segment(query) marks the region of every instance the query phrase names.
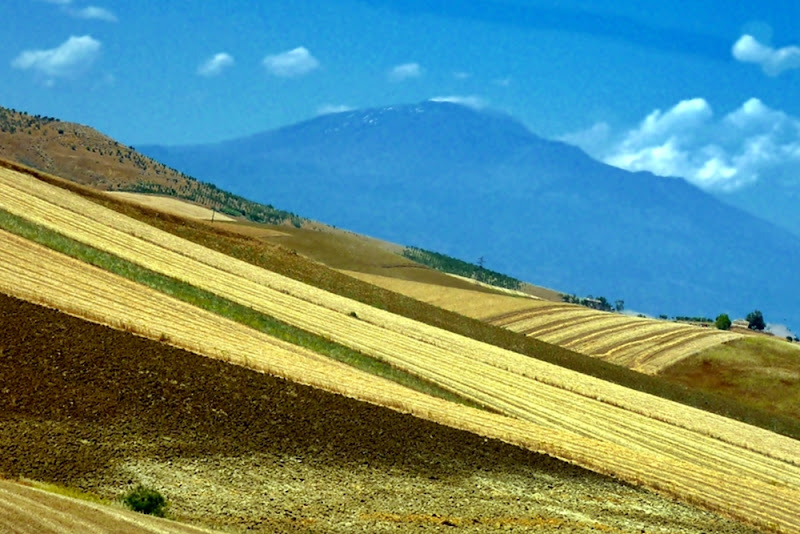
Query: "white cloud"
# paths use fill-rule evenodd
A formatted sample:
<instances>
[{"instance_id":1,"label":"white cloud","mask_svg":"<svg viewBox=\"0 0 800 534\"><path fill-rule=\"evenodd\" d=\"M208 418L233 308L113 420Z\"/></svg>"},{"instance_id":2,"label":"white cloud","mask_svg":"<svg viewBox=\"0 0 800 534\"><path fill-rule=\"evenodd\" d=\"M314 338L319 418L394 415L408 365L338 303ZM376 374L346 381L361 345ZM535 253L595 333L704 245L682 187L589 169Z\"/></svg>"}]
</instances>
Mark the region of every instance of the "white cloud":
<instances>
[{"instance_id":1,"label":"white cloud","mask_svg":"<svg viewBox=\"0 0 800 534\"><path fill-rule=\"evenodd\" d=\"M224 52L220 52L211 57L198 67L197 73L202 76L209 77L216 76L222 73L222 71L234 64L234 58L229 54Z\"/></svg>"},{"instance_id":2,"label":"white cloud","mask_svg":"<svg viewBox=\"0 0 800 534\"><path fill-rule=\"evenodd\" d=\"M309 73L319 67L319 61L303 46L287 51L278 54L266 56L262 62L265 68L272 74L279 77L298 77Z\"/></svg>"},{"instance_id":3,"label":"white cloud","mask_svg":"<svg viewBox=\"0 0 800 534\"><path fill-rule=\"evenodd\" d=\"M506 77L504 78L499 78L492 80L492 83L500 87L508 87L510 86L512 81L511 77Z\"/></svg>"},{"instance_id":4,"label":"white cloud","mask_svg":"<svg viewBox=\"0 0 800 534\"><path fill-rule=\"evenodd\" d=\"M733 57L739 61L753 63L760 65L765 73L770 76L777 76L787 70L800 68L800 46L789 46L777 49L761 43L751 35L745 34L736 41L732 48Z\"/></svg>"},{"instance_id":5,"label":"white cloud","mask_svg":"<svg viewBox=\"0 0 800 534\"><path fill-rule=\"evenodd\" d=\"M465 96L455 95L449 96L440 96L429 99L434 102L447 102L461 105L475 109L484 109L488 104L484 99L478 96L472 95Z\"/></svg>"},{"instance_id":6,"label":"white cloud","mask_svg":"<svg viewBox=\"0 0 800 534\"><path fill-rule=\"evenodd\" d=\"M88 6L81 8L72 8L73 0L39 0L47 3L60 6L64 12L76 18L100 20L108 22L117 22L118 20L115 14L108 9L96 6Z\"/></svg>"},{"instance_id":7,"label":"white cloud","mask_svg":"<svg viewBox=\"0 0 800 534\"><path fill-rule=\"evenodd\" d=\"M715 117L710 105L702 98L683 100L665 112L654 110L635 127L624 131L614 132L606 123L599 123L586 130L564 136L562 140L579 146L592 156L609 164L633 171L649 171L661 176L679 176L705 189L716 191L732 191L759 181L774 180L800 185L800 120L772 108L752 97L735 110L719 118Z\"/></svg>"},{"instance_id":8,"label":"white cloud","mask_svg":"<svg viewBox=\"0 0 800 534\"><path fill-rule=\"evenodd\" d=\"M317 115L322 115L340 113L345 112L352 111L356 108L346 105L338 104L324 104L319 106L317 110Z\"/></svg>"},{"instance_id":9,"label":"white cloud","mask_svg":"<svg viewBox=\"0 0 800 534\"><path fill-rule=\"evenodd\" d=\"M95 6L87 6L87 7L76 9L69 9L67 10L69 14L75 17L85 19L91 19L100 20L108 22L117 22L118 20L114 13L107 9Z\"/></svg>"},{"instance_id":10,"label":"white cloud","mask_svg":"<svg viewBox=\"0 0 800 534\"><path fill-rule=\"evenodd\" d=\"M395 82L400 82L412 78L417 78L421 76L423 72L421 66L417 63L405 63L394 67L389 71L388 76L389 80Z\"/></svg>"},{"instance_id":11,"label":"white cloud","mask_svg":"<svg viewBox=\"0 0 800 534\"><path fill-rule=\"evenodd\" d=\"M453 73L453 77L458 80L463 80L468 79L472 76L471 73L462 71L456 71L454 72Z\"/></svg>"},{"instance_id":12,"label":"white cloud","mask_svg":"<svg viewBox=\"0 0 800 534\"><path fill-rule=\"evenodd\" d=\"M99 54L101 47L101 42L88 35L78 37L72 36L66 41L54 49L34 50L25 50L12 61L11 66L18 69L35 71L51 78L68 77L76 76L87 70Z\"/></svg>"}]
</instances>

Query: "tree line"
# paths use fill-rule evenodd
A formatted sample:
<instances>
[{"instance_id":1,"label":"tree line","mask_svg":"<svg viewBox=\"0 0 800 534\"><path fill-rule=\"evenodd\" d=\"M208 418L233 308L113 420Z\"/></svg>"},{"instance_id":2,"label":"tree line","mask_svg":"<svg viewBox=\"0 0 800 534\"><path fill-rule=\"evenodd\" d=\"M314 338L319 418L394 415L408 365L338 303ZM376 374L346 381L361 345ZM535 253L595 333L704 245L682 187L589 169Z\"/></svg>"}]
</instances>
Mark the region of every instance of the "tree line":
<instances>
[{"instance_id":1,"label":"tree line","mask_svg":"<svg viewBox=\"0 0 800 534\"><path fill-rule=\"evenodd\" d=\"M416 247L409 246L404 248L402 255L411 260L437 270L473 279L477 281L499 287L516 290L521 289L522 285L521 281L507 275L488 269L484 267L484 258L480 258L477 263L471 263L443 254Z\"/></svg>"},{"instance_id":2,"label":"tree line","mask_svg":"<svg viewBox=\"0 0 800 534\"><path fill-rule=\"evenodd\" d=\"M613 306L606 297L602 296L594 297L591 295L582 298L575 295L570 295L564 294L562 297L562 301L573 304L577 304L602 311L606 311L610 312L614 311L620 313L625 310L625 305L624 300L619 299L615 300Z\"/></svg>"}]
</instances>

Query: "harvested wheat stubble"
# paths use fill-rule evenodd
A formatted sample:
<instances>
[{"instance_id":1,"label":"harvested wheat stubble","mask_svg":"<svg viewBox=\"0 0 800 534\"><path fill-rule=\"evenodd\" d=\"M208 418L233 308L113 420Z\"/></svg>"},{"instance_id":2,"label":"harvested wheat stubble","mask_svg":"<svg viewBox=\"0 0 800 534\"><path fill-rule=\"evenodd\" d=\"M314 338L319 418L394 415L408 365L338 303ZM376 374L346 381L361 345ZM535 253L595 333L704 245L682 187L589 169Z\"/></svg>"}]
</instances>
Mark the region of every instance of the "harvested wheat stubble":
<instances>
[{"instance_id":1,"label":"harvested wheat stubble","mask_svg":"<svg viewBox=\"0 0 800 534\"><path fill-rule=\"evenodd\" d=\"M5 480L0 480L0 531L9 534L35 534L92 533L112 532L120 534L209 534L213 531L146 515L108 505L102 505L61 496L31 487Z\"/></svg>"},{"instance_id":2,"label":"harvested wheat stubble","mask_svg":"<svg viewBox=\"0 0 800 534\"><path fill-rule=\"evenodd\" d=\"M444 286L432 283L408 280L349 270L341 270L340 272L369 283L413 298L447 310L455 311L463 315L484 320L502 313L517 312L543 302L535 297L512 296L508 294L494 294L482 291Z\"/></svg>"},{"instance_id":3,"label":"harvested wheat stubble","mask_svg":"<svg viewBox=\"0 0 800 534\"><path fill-rule=\"evenodd\" d=\"M652 374L700 351L731 340L741 338L740 334L690 325L615 314L565 304L532 308L491 318L491 323L574 351L628 367L641 372Z\"/></svg>"},{"instance_id":4,"label":"harvested wheat stubble","mask_svg":"<svg viewBox=\"0 0 800 534\"><path fill-rule=\"evenodd\" d=\"M38 182L29 185L22 174L2 183L22 185L0 190L0 205L13 212L168 275L176 277L401 367L503 412L534 423L573 440L589 439L602 445L603 466L564 443L550 443L546 452L558 455L560 450L568 450L572 461L640 483L763 525L774 522L790 529L800 530L800 521L791 510L800 508L799 444L787 438L594 379L377 310L236 261L158 231ZM605 455L610 451L642 460L629 466Z\"/></svg>"},{"instance_id":5,"label":"harvested wheat stubble","mask_svg":"<svg viewBox=\"0 0 800 534\"><path fill-rule=\"evenodd\" d=\"M606 332L630 329L633 325L628 321L620 322L618 316L608 314L598 315L594 314L578 315L571 311L566 311L556 316L551 314L548 318L548 322L545 327L525 328L524 333L546 341L550 343L556 343L564 346L599 332L601 336Z\"/></svg>"}]
</instances>

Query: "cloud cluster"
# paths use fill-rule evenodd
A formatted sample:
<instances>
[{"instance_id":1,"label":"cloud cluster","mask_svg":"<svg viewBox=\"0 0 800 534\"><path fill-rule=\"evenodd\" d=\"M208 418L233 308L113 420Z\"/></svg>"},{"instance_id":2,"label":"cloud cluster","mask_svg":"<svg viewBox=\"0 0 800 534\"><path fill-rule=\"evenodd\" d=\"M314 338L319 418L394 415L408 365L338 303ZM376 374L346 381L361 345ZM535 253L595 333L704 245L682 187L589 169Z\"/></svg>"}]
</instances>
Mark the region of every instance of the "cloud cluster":
<instances>
[{"instance_id":1,"label":"cloud cluster","mask_svg":"<svg viewBox=\"0 0 800 534\"><path fill-rule=\"evenodd\" d=\"M317 110L317 115L323 115L340 113L352 111L356 108L346 105L338 104L324 104L319 106Z\"/></svg>"},{"instance_id":2,"label":"cloud cluster","mask_svg":"<svg viewBox=\"0 0 800 534\"><path fill-rule=\"evenodd\" d=\"M418 63L413 62L398 65L392 68L388 73L388 80L395 82L400 82L408 79L420 77L423 73L422 68Z\"/></svg>"},{"instance_id":3,"label":"cloud cluster","mask_svg":"<svg viewBox=\"0 0 800 534\"><path fill-rule=\"evenodd\" d=\"M71 15L77 18L99 20L109 22L117 22L118 20L114 13L107 9L95 6L87 6L87 7L72 9L68 9L67 12Z\"/></svg>"},{"instance_id":4,"label":"cloud cluster","mask_svg":"<svg viewBox=\"0 0 800 534\"><path fill-rule=\"evenodd\" d=\"M587 130L563 136L562 140L579 146L592 156L611 165L634 171L649 171L661 176L679 176L706 190L729 192L759 181L777 180L785 184L795 183L800 186L800 120L768 107L758 99L752 98L733 111L717 119L709 103L700 97L682 101L666 111L654 110L635 127L626 131L616 132L607 124L600 123Z\"/></svg>"},{"instance_id":5,"label":"cloud cluster","mask_svg":"<svg viewBox=\"0 0 800 534\"><path fill-rule=\"evenodd\" d=\"M475 95L468 95L464 96L458 95L451 95L449 96L440 96L431 98L430 101L435 102L446 102L458 104L478 110L485 108L489 104L482 98Z\"/></svg>"},{"instance_id":6,"label":"cloud cluster","mask_svg":"<svg viewBox=\"0 0 800 534\"><path fill-rule=\"evenodd\" d=\"M736 41L732 48L733 57L739 61L758 64L768 76L777 76L788 70L800 68L800 46L789 46L778 49L763 44L749 34L745 34Z\"/></svg>"},{"instance_id":7,"label":"cloud cluster","mask_svg":"<svg viewBox=\"0 0 800 534\"><path fill-rule=\"evenodd\" d=\"M73 0L43 0L44 2L60 6L64 12L76 18L99 20L109 22L117 22L118 20L115 14L108 9L96 6L77 7L73 7Z\"/></svg>"},{"instance_id":8,"label":"cloud cluster","mask_svg":"<svg viewBox=\"0 0 800 534\"><path fill-rule=\"evenodd\" d=\"M98 56L101 48L101 42L88 35L78 37L72 36L60 45L52 49L32 50L23 51L11 63L11 67L23 70L30 70L44 75L49 78L68 78L76 76L87 70Z\"/></svg>"},{"instance_id":9,"label":"cloud cluster","mask_svg":"<svg viewBox=\"0 0 800 534\"><path fill-rule=\"evenodd\" d=\"M291 50L272 55L268 55L263 59L262 63L269 73L275 76L288 78L302 76L311 72L319 67L319 61L306 48L301 46Z\"/></svg>"},{"instance_id":10,"label":"cloud cluster","mask_svg":"<svg viewBox=\"0 0 800 534\"><path fill-rule=\"evenodd\" d=\"M198 68L197 73L202 76L207 77L218 76L227 68L233 66L234 62L234 59L229 53L221 52L214 55L201 64Z\"/></svg>"}]
</instances>

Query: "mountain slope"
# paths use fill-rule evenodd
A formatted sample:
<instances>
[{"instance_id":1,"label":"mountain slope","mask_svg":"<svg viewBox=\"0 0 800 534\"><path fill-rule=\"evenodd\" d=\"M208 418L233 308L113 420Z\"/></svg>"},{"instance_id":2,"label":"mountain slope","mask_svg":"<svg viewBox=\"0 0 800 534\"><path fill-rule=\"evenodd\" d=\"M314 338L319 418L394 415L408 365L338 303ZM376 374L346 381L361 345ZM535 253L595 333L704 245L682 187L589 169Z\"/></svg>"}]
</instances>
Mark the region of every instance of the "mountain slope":
<instances>
[{"instance_id":1,"label":"mountain slope","mask_svg":"<svg viewBox=\"0 0 800 534\"><path fill-rule=\"evenodd\" d=\"M647 173L631 173L596 162L575 147L538 138L509 117L474 111L454 104L426 102L421 104L335 114L247 138L211 145L180 147L142 147L144 153L239 194L278 205L306 216L393 241L415 245L468 259L485 257L491 268L528 281L581 294L601 294L625 300L629 308L656 314L715 316L722 312L741 316L757 307L771 320L800 324L800 311L789 296L800 291L794 267L800 264L800 238L717 200L682 180L657 178Z\"/></svg>"}]
</instances>

